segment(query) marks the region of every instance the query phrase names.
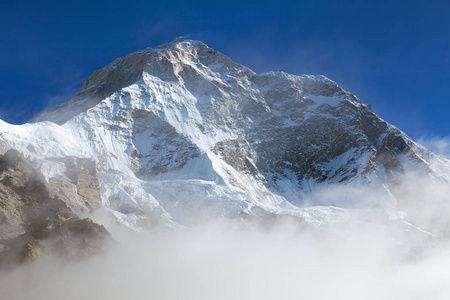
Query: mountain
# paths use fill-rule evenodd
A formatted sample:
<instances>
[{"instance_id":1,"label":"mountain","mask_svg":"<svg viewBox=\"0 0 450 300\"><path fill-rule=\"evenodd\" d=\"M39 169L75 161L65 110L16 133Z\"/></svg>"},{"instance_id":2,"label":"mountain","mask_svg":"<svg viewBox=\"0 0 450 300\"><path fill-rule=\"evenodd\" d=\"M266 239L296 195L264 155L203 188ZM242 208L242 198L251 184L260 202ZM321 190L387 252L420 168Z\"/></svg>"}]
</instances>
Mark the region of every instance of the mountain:
<instances>
[{"instance_id":1,"label":"mountain","mask_svg":"<svg viewBox=\"0 0 450 300\"><path fill-rule=\"evenodd\" d=\"M369 208L382 211L381 216L405 226L412 226L396 208L398 197L395 187L407 171L418 172L431 181L450 182L450 163L445 157L434 154L412 140L403 132L383 120L366 104L331 80L321 75L292 75L281 72L256 73L200 42L179 38L167 44L139 51L117 60L90 75L75 97L42 113L33 123L18 126L0 122L0 149L18 149L51 186L65 186L65 195L71 188L83 199L70 205L75 209L89 211L99 200L124 225L136 231L157 225L179 228L217 217L234 219L259 218L266 215L287 215L297 217L313 226L323 226L351 218L367 220L367 205L354 196L351 202L336 200L331 204L316 194L333 186L361 186L378 190L380 200Z\"/></svg>"}]
</instances>

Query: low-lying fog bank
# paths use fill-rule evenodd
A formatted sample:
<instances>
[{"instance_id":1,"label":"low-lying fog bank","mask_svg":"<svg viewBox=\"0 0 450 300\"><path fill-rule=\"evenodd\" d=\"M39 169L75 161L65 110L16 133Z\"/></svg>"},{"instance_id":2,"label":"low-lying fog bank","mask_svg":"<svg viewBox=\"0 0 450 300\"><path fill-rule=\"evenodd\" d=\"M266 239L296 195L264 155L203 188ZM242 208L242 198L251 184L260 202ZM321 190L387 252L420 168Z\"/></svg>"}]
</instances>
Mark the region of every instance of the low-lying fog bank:
<instances>
[{"instance_id":1,"label":"low-lying fog bank","mask_svg":"<svg viewBox=\"0 0 450 300\"><path fill-rule=\"evenodd\" d=\"M65 262L52 259L43 259L1 275L0 284L2 299L158 299L397 299L447 299L450 295L450 279L447 274L450 267L450 249L447 244L431 247L420 247L396 242L388 228L347 228L344 234L338 234L334 231L298 230L297 223L281 222L271 228L255 226L248 228L227 223L212 223L177 233L165 234L146 234L124 237L104 255L77 262Z\"/></svg>"},{"instance_id":2,"label":"low-lying fog bank","mask_svg":"<svg viewBox=\"0 0 450 300\"><path fill-rule=\"evenodd\" d=\"M432 184L419 180L411 184L398 186L396 190L406 195L396 206L404 210L411 216L407 221L417 221L414 225L426 229L422 231L394 226L389 220L365 223L360 220L352 220L317 229L291 218L280 218L269 222L259 221L242 222L215 220L176 232L160 231L149 233L134 233L107 224L116 242L105 253L80 261L65 261L49 258L44 258L0 274L1 299L96 299L103 300L126 299L288 299L344 299L395 300L450 299L450 246L447 241L447 225L450 218L448 201L449 189L447 184ZM352 187L352 192L329 190L334 196L353 195L374 201L377 197L356 190ZM322 199L333 198L322 193Z\"/></svg>"}]
</instances>

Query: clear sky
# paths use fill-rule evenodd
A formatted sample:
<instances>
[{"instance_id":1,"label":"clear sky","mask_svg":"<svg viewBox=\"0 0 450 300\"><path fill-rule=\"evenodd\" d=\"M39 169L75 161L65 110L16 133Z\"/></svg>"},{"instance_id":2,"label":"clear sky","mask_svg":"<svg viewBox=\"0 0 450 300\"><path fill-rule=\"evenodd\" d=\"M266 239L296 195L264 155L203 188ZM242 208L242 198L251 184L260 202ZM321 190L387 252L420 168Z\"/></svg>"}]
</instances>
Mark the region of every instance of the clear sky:
<instances>
[{"instance_id":1,"label":"clear sky","mask_svg":"<svg viewBox=\"0 0 450 300\"><path fill-rule=\"evenodd\" d=\"M450 0L432 1L281 1L113 1L43 1L3 1L0 5L0 118L16 124L28 121L45 108L63 101L75 94L84 79L94 70L102 67L115 59L142 48L156 46L181 36L200 40L257 72L279 70L295 74L323 74L355 94L366 103L370 103L380 116L415 138L426 136L437 138L450 136Z\"/></svg>"}]
</instances>

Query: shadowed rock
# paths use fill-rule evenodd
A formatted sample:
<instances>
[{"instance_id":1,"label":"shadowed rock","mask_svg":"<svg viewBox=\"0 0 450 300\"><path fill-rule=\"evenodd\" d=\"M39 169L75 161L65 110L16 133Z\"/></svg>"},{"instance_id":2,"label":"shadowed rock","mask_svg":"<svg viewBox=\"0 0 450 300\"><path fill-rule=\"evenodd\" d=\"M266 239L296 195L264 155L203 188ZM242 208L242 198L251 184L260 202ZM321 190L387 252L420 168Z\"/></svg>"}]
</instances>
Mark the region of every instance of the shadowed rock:
<instances>
[{"instance_id":1,"label":"shadowed rock","mask_svg":"<svg viewBox=\"0 0 450 300\"><path fill-rule=\"evenodd\" d=\"M102 226L95 223L89 219L80 219L62 200L52 196L45 180L23 157L18 151L12 149L7 151L4 155L0 155L0 266L13 265L17 263L32 261L43 255L53 255L65 258L81 258L101 251L110 236L107 230Z\"/></svg>"}]
</instances>

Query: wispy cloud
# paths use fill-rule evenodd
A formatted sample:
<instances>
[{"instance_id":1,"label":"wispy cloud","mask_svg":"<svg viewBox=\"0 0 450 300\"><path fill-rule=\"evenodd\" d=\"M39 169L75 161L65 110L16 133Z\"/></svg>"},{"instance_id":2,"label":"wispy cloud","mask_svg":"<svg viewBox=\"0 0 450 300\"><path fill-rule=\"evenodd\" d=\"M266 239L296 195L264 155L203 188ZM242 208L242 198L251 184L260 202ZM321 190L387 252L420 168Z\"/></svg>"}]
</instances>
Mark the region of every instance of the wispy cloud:
<instances>
[{"instance_id":1,"label":"wispy cloud","mask_svg":"<svg viewBox=\"0 0 450 300\"><path fill-rule=\"evenodd\" d=\"M5 121L9 123L21 123L19 122L14 122L14 120L26 120L30 117L29 116L33 114L33 109L29 107L21 107L20 109L14 108L16 109L9 109L4 107L0 107L0 119Z\"/></svg>"},{"instance_id":2,"label":"wispy cloud","mask_svg":"<svg viewBox=\"0 0 450 300\"><path fill-rule=\"evenodd\" d=\"M57 91L52 93L47 93L43 95L44 104L49 107L59 104L73 97L79 91L83 81L87 78L85 74L80 70L75 67L71 66L64 66L60 73L60 77L49 83L53 86L57 87Z\"/></svg>"},{"instance_id":3,"label":"wispy cloud","mask_svg":"<svg viewBox=\"0 0 450 300\"><path fill-rule=\"evenodd\" d=\"M153 47L159 44L170 42L172 40L176 37L185 34L182 25L176 19L170 18L163 18L153 23L144 23L139 26L133 35L134 42L139 48L148 47Z\"/></svg>"},{"instance_id":4,"label":"wispy cloud","mask_svg":"<svg viewBox=\"0 0 450 300\"><path fill-rule=\"evenodd\" d=\"M443 155L447 157L448 158L450 158L450 136L438 137L440 136L425 136L420 138L419 137L418 142L433 152L437 154Z\"/></svg>"},{"instance_id":5,"label":"wispy cloud","mask_svg":"<svg viewBox=\"0 0 450 300\"><path fill-rule=\"evenodd\" d=\"M107 219L102 222L112 233L117 242L104 254L81 261L75 261L42 259L12 271L0 272L0 289L4 299L127 299L259 299L366 299L371 300L388 299L447 299L450 294L448 275L450 264L448 237L450 206L448 202L449 187L447 183L424 180L423 176L408 174L396 191L405 198L399 198L398 206L407 223L393 215L380 215L378 210L349 210L353 217L362 214L360 218L346 218L347 214L339 214L335 222L319 230L289 218L260 220L250 219L243 223L228 222L222 219L200 224L179 232L157 231L136 235L121 228L112 229ZM348 200L347 193L366 198L360 200L366 203L383 201L381 194L360 186L358 192L354 186L347 192L326 191L325 198L336 197L335 204ZM323 221L333 218L332 211L324 209ZM429 235L415 225L434 234Z\"/></svg>"}]
</instances>

